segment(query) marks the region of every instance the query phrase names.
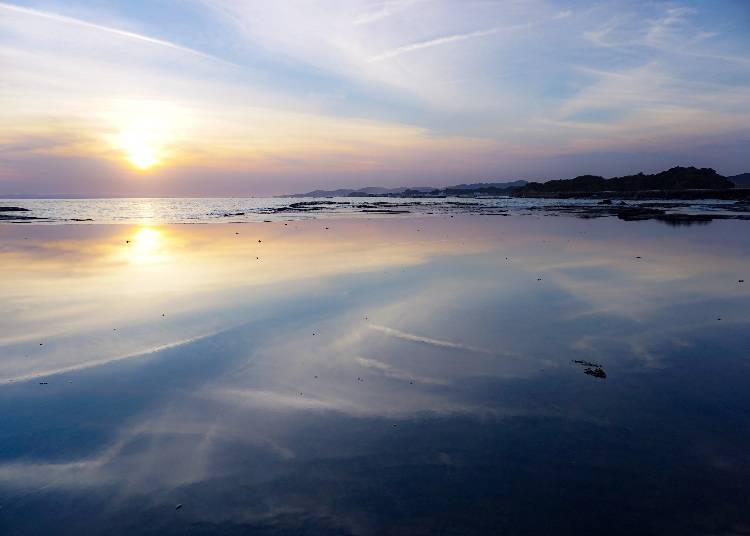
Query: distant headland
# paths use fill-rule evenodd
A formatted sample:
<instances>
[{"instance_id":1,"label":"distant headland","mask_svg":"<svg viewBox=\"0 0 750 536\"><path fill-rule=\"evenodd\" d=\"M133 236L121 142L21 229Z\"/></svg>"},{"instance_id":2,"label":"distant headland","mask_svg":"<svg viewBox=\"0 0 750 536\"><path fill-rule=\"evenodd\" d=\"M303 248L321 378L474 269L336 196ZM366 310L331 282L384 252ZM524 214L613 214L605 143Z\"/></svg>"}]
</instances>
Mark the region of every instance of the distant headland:
<instances>
[{"instance_id":1,"label":"distant headland","mask_svg":"<svg viewBox=\"0 0 750 536\"><path fill-rule=\"evenodd\" d=\"M521 180L509 182L482 182L437 188L429 187L408 187L394 188L370 187L355 189L317 190L284 197L494 197L498 196L544 198L603 198L612 197L633 199L646 198L665 198L696 199L709 197L723 199L750 199L750 173L724 177L711 168L682 167L678 166L655 174L639 174L609 178L593 175L582 175L569 179L532 182Z\"/></svg>"}]
</instances>

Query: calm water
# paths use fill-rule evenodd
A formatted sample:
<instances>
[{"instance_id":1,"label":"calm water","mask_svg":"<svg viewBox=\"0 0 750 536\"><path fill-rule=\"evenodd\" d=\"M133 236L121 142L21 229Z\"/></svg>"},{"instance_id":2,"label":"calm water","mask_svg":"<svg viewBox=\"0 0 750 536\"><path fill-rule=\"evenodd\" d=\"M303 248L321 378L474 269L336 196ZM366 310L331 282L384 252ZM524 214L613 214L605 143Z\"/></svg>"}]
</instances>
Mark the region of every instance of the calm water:
<instances>
[{"instance_id":1,"label":"calm water","mask_svg":"<svg viewBox=\"0 0 750 536\"><path fill-rule=\"evenodd\" d=\"M701 227L670 227L659 223L528 216L503 218L469 215L276 222L263 225L0 225L0 534L325 534L696 535L750 534L750 221L716 221ZM583 373L598 364L606 379Z\"/></svg>"}]
</instances>

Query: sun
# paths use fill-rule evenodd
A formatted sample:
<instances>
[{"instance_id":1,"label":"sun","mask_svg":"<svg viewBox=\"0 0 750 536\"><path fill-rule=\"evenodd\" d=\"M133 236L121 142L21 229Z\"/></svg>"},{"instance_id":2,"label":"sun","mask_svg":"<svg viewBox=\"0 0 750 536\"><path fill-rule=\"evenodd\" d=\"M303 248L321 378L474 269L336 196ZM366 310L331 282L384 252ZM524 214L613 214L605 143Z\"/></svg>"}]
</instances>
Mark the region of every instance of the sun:
<instances>
[{"instance_id":1,"label":"sun","mask_svg":"<svg viewBox=\"0 0 750 536\"><path fill-rule=\"evenodd\" d=\"M179 147L185 143L185 137L191 123L191 113L180 105L163 101L137 100L120 100L112 102L110 110L104 115L111 128L105 137L116 159L133 170L145 173L162 166L166 166L180 156Z\"/></svg>"},{"instance_id":2,"label":"sun","mask_svg":"<svg viewBox=\"0 0 750 536\"><path fill-rule=\"evenodd\" d=\"M136 169L144 171L148 170L161 163L159 144L148 131L132 130L134 131L123 132L120 137L120 141L119 145L124 152L127 159Z\"/></svg>"}]
</instances>

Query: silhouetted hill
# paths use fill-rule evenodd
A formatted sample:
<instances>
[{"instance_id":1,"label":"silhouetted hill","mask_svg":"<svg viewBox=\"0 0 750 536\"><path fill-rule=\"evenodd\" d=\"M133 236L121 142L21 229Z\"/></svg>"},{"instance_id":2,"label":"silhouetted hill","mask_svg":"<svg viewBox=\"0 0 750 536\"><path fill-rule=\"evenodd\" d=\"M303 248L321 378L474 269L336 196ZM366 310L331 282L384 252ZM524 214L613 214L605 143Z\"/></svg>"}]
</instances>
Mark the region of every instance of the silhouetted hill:
<instances>
[{"instance_id":1,"label":"silhouetted hill","mask_svg":"<svg viewBox=\"0 0 750 536\"><path fill-rule=\"evenodd\" d=\"M565 180L554 180L543 183L532 182L525 186L514 191L514 195L525 197L533 197L561 193L579 193L586 194L604 192L628 192L662 190L674 191L687 190L724 190L734 188L734 183L710 168L680 167L675 167L665 171L654 174L639 174L607 179L600 176L590 175L584 175Z\"/></svg>"},{"instance_id":2,"label":"silhouetted hill","mask_svg":"<svg viewBox=\"0 0 750 536\"><path fill-rule=\"evenodd\" d=\"M736 187L743 188L750 188L750 173L745 173L741 174L732 176L728 176L727 179L734 183Z\"/></svg>"},{"instance_id":3,"label":"silhouetted hill","mask_svg":"<svg viewBox=\"0 0 750 536\"><path fill-rule=\"evenodd\" d=\"M344 188L333 190L316 190L305 193L288 195L283 197L425 197L446 196L509 195L515 189L529 183L524 180L502 183L484 183L462 184L443 188L423 187L406 187L394 188L368 187L357 189Z\"/></svg>"}]
</instances>

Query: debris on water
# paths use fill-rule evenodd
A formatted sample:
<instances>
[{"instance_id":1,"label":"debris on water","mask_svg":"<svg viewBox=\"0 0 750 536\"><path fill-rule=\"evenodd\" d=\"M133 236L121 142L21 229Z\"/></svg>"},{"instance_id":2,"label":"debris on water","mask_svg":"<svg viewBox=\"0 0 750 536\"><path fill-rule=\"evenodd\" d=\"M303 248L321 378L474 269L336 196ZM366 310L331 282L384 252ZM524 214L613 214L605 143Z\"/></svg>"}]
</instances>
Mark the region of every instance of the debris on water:
<instances>
[{"instance_id":1,"label":"debris on water","mask_svg":"<svg viewBox=\"0 0 750 536\"><path fill-rule=\"evenodd\" d=\"M584 360L573 360L573 363L588 367L601 368L601 365L596 363Z\"/></svg>"},{"instance_id":2,"label":"debris on water","mask_svg":"<svg viewBox=\"0 0 750 536\"><path fill-rule=\"evenodd\" d=\"M584 374L592 376L596 378L604 379L608 377L604 370L600 364L584 360L572 360L573 363L584 367Z\"/></svg>"},{"instance_id":3,"label":"debris on water","mask_svg":"<svg viewBox=\"0 0 750 536\"><path fill-rule=\"evenodd\" d=\"M605 379L607 376L605 372L602 368L593 368L587 367L584 371L585 374L593 376L593 377Z\"/></svg>"},{"instance_id":4,"label":"debris on water","mask_svg":"<svg viewBox=\"0 0 750 536\"><path fill-rule=\"evenodd\" d=\"M183 506L183 504L181 503L176 505L175 510L178 510L182 508Z\"/></svg>"}]
</instances>

